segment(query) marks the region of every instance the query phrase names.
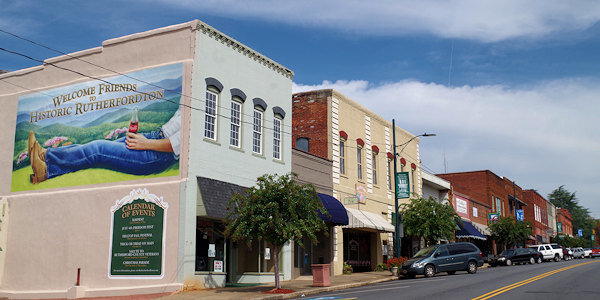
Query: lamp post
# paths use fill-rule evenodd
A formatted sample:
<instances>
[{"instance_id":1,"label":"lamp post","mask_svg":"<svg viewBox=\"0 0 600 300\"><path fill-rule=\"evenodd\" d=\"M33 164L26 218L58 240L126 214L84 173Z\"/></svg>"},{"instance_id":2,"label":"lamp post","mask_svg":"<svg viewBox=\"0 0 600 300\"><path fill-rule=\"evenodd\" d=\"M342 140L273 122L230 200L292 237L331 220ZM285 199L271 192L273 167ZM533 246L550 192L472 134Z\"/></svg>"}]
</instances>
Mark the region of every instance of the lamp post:
<instances>
[{"instance_id":1,"label":"lamp post","mask_svg":"<svg viewBox=\"0 0 600 300\"><path fill-rule=\"evenodd\" d=\"M395 218L396 216L395 224L394 243L395 257L400 257L400 249L401 245L400 238L400 226L401 218L399 214L398 191L398 185L396 171L397 173L397 156L402 153L402 152L409 143L418 137L425 136L423 137L436 136L436 134L430 134L426 133L419 135L413 137L406 142L396 146L395 124L395 119L392 119L393 135L393 145L394 179L394 183L395 191L394 195L395 203ZM403 146L400 151L401 152L396 152L396 147L400 147L398 146Z\"/></svg>"}]
</instances>

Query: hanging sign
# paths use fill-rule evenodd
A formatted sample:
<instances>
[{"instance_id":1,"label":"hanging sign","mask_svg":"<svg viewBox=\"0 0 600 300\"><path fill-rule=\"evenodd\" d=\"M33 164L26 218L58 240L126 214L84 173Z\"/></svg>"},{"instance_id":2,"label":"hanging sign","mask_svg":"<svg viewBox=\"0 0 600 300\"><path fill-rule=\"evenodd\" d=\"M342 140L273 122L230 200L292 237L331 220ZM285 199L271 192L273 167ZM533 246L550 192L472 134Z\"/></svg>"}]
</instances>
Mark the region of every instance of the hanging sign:
<instances>
[{"instance_id":1,"label":"hanging sign","mask_svg":"<svg viewBox=\"0 0 600 300\"><path fill-rule=\"evenodd\" d=\"M133 279L164 278L164 259L166 220L168 204L160 197L149 193L147 189L135 189L127 196L117 201L111 209L111 231L112 235L109 250L110 255L108 269L110 279L122 278Z\"/></svg>"},{"instance_id":2,"label":"hanging sign","mask_svg":"<svg viewBox=\"0 0 600 300\"><path fill-rule=\"evenodd\" d=\"M410 198L409 172L397 172L396 175L396 197L397 199Z\"/></svg>"}]
</instances>

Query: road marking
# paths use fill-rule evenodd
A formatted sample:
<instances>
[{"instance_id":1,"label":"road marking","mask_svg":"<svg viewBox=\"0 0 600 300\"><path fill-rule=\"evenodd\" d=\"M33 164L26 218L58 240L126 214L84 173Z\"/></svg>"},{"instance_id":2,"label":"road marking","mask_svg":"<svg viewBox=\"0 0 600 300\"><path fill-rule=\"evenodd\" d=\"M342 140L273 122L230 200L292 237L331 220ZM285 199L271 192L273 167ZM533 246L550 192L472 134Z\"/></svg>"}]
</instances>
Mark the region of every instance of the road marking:
<instances>
[{"instance_id":1,"label":"road marking","mask_svg":"<svg viewBox=\"0 0 600 300\"><path fill-rule=\"evenodd\" d=\"M513 289L535 281L549 276L566 270L592 263L599 262L597 261L593 261L591 262L582 263L575 265L569 266L558 269L544 273L534 277L512 284L495 290L480 296L472 299L473 300L485 300L493 297Z\"/></svg>"}]
</instances>

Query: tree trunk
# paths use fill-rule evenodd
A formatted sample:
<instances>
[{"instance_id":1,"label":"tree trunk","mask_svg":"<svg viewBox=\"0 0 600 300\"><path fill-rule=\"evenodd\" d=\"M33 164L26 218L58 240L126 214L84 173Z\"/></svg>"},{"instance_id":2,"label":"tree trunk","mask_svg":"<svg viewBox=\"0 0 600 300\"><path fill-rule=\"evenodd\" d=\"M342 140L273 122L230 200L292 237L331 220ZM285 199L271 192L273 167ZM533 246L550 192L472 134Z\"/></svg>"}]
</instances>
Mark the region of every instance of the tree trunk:
<instances>
[{"instance_id":1,"label":"tree trunk","mask_svg":"<svg viewBox=\"0 0 600 300\"><path fill-rule=\"evenodd\" d=\"M279 245L274 245L273 252L274 257L273 258L275 273L275 287L276 289L280 289L280 283L279 268L278 259L279 249Z\"/></svg>"}]
</instances>

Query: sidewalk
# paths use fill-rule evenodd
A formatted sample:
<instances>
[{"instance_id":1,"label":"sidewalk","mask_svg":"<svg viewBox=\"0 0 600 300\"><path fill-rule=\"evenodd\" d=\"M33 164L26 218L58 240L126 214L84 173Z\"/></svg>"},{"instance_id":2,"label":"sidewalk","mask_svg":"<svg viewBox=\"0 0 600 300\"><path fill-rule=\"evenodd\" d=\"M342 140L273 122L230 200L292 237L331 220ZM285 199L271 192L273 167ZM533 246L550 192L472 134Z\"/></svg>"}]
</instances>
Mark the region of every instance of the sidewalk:
<instances>
[{"instance_id":1,"label":"sidewalk","mask_svg":"<svg viewBox=\"0 0 600 300\"><path fill-rule=\"evenodd\" d=\"M327 287L312 287L312 276L302 276L290 281L282 281L281 288L295 291L294 293L286 294L265 294L264 292L274 288L274 284L269 284L250 287L235 287L188 291L178 293L158 298L158 299L169 300L206 299L285 299L296 298L329 291L340 290L358 286L393 280L397 278L392 276L390 271L384 271L380 272L373 272L355 273L348 275L340 275L331 277L331 286Z\"/></svg>"}]
</instances>

